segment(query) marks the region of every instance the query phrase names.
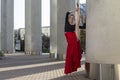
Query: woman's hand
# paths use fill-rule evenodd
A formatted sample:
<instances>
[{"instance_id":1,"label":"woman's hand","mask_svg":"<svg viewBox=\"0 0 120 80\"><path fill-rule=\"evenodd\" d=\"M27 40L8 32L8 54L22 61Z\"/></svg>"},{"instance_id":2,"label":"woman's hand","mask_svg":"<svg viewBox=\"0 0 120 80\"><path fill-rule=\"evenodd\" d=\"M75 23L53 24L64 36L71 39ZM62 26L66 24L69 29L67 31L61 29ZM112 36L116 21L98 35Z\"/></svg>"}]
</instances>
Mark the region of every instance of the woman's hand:
<instances>
[{"instance_id":1,"label":"woman's hand","mask_svg":"<svg viewBox=\"0 0 120 80\"><path fill-rule=\"evenodd\" d=\"M79 10L79 4L77 2L76 7L76 9L74 10L67 11L70 13L72 13L76 11L78 12Z\"/></svg>"},{"instance_id":2,"label":"woman's hand","mask_svg":"<svg viewBox=\"0 0 120 80\"><path fill-rule=\"evenodd\" d=\"M72 13L76 11L74 10L72 10L67 12Z\"/></svg>"},{"instance_id":3,"label":"woman's hand","mask_svg":"<svg viewBox=\"0 0 120 80\"><path fill-rule=\"evenodd\" d=\"M77 2L76 6L76 10L78 13L79 9L79 4Z\"/></svg>"},{"instance_id":4,"label":"woman's hand","mask_svg":"<svg viewBox=\"0 0 120 80\"><path fill-rule=\"evenodd\" d=\"M79 25L80 23L80 10L78 2L76 5L76 25Z\"/></svg>"}]
</instances>

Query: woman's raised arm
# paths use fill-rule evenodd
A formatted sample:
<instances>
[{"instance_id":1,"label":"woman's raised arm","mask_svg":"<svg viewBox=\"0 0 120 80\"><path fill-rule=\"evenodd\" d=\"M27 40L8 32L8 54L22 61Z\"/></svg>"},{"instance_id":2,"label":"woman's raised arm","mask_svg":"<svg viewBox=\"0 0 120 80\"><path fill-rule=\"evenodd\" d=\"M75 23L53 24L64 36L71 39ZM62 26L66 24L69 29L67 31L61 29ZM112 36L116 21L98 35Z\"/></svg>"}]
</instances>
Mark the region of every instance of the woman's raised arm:
<instances>
[{"instance_id":1,"label":"woman's raised arm","mask_svg":"<svg viewBox=\"0 0 120 80\"><path fill-rule=\"evenodd\" d=\"M78 40L80 40L80 31L79 27L80 23L80 13L79 4L77 4L76 11L76 22L75 31L77 39Z\"/></svg>"}]
</instances>

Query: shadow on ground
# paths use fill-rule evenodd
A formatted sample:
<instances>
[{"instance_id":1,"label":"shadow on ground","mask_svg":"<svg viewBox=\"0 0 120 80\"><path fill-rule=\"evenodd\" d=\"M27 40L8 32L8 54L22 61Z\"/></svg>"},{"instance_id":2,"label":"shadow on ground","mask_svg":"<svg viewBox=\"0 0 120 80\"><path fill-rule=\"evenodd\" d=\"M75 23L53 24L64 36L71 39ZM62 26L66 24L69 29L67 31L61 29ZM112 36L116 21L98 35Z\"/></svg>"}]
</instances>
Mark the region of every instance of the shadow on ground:
<instances>
[{"instance_id":1,"label":"shadow on ground","mask_svg":"<svg viewBox=\"0 0 120 80\"><path fill-rule=\"evenodd\" d=\"M1 65L0 63L0 69L6 68L4 69L8 68L9 70L4 70L2 71L1 69L0 74L0 80L5 80L19 77L32 75L37 74L43 73L51 71L59 70L60 69L64 69L64 61L58 61L54 59L50 59L49 56L28 56L23 55L19 56L10 56L6 57L6 59L0 61ZM77 78L81 77L81 78L85 75L80 73L84 73L84 70L83 72L79 72L73 73L69 75L65 76L62 76L57 78L51 79L54 80L67 80L68 77L71 77L72 79L73 80L73 79L77 80L79 79L74 79ZM9 69L9 67L14 67L33 65L38 64L42 64L44 63L50 63L45 65L41 65L28 68L29 67L24 68L14 69L10 70L12 69ZM82 61L82 63L83 65L85 61ZM79 80L84 80L85 79L81 79ZM51 64L52 63L54 63L54 64ZM56 62L55 64L54 62ZM70 78L68 79L70 80Z\"/></svg>"},{"instance_id":2,"label":"shadow on ground","mask_svg":"<svg viewBox=\"0 0 120 80\"><path fill-rule=\"evenodd\" d=\"M56 78L50 80L90 80L86 77L86 75L85 75L85 71L74 72L76 73L68 74L68 75L66 75ZM85 77L86 77L86 78Z\"/></svg>"}]
</instances>

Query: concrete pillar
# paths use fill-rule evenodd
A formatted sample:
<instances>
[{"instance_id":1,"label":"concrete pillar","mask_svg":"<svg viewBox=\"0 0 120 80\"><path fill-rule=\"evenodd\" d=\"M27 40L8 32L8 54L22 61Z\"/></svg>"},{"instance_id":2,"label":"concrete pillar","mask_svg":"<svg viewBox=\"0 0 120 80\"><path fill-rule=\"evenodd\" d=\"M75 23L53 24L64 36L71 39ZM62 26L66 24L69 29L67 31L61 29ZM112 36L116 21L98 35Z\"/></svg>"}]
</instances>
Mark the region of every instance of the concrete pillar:
<instances>
[{"instance_id":1,"label":"concrete pillar","mask_svg":"<svg viewBox=\"0 0 120 80\"><path fill-rule=\"evenodd\" d=\"M7 42L7 38L6 33L7 35L6 28L6 1L8 0L1 0L1 49L3 52L7 52L7 47L6 49Z\"/></svg>"},{"instance_id":2,"label":"concrete pillar","mask_svg":"<svg viewBox=\"0 0 120 80\"><path fill-rule=\"evenodd\" d=\"M120 45L119 40L120 42L120 35L119 37L120 31L120 18L119 20L120 14L120 4L119 6L120 0L112 1L114 0L87 0L87 20L86 39L86 43L87 61L91 63L94 63L102 64L101 71L102 76L102 80L118 80L120 79L119 74L120 76L119 69L120 71L120 67L119 65L115 65L115 66L112 64L120 64L120 57L119 59L120 53L119 55L120 49ZM98 76L99 79L98 80L100 79L99 69L95 70L97 71L92 72L92 69L94 69L94 66L91 70L91 71L94 76L90 76L92 79L95 76ZM94 64L90 64L92 65Z\"/></svg>"},{"instance_id":3,"label":"concrete pillar","mask_svg":"<svg viewBox=\"0 0 120 80\"><path fill-rule=\"evenodd\" d=\"M7 30L6 29L7 33L7 49L8 53L12 53L15 52L14 45L14 0L7 0L7 26L6 24Z\"/></svg>"},{"instance_id":4,"label":"concrete pillar","mask_svg":"<svg viewBox=\"0 0 120 80\"><path fill-rule=\"evenodd\" d=\"M87 20L86 37L86 47L87 57L87 61L94 63L98 63L111 64L120 64L120 57L119 59L120 53L119 55L120 49L120 31L120 4L119 6L120 0L112 1L114 0L87 0Z\"/></svg>"},{"instance_id":5,"label":"concrete pillar","mask_svg":"<svg viewBox=\"0 0 120 80\"><path fill-rule=\"evenodd\" d=\"M114 73L115 68L114 65L111 65L111 64L103 64L101 65L101 69L100 69L100 64L96 64L94 63L95 64L91 63L91 65L90 65L90 78L91 78L91 80L100 80L101 78L102 80L118 80L118 79L114 79L115 74ZM100 71L100 70L102 70ZM100 76L101 75L101 76Z\"/></svg>"},{"instance_id":6,"label":"concrete pillar","mask_svg":"<svg viewBox=\"0 0 120 80\"><path fill-rule=\"evenodd\" d=\"M114 65L110 64L102 64L102 68L101 66L102 70L102 80L114 80L114 74L115 76L114 72L114 68L115 70Z\"/></svg>"},{"instance_id":7,"label":"concrete pillar","mask_svg":"<svg viewBox=\"0 0 120 80\"><path fill-rule=\"evenodd\" d=\"M14 48L14 0L1 0L1 50L5 52L12 53L15 51Z\"/></svg>"},{"instance_id":8,"label":"concrete pillar","mask_svg":"<svg viewBox=\"0 0 120 80\"><path fill-rule=\"evenodd\" d=\"M0 51L1 49L1 11L0 13ZM1 0L0 1L0 12L1 10Z\"/></svg>"},{"instance_id":9,"label":"concrete pillar","mask_svg":"<svg viewBox=\"0 0 120 80\"><path fill-rule=\"evenodd\" d=\"M25 53L27 54L31 54L31 0L25 0Z\"/></svg>"},{"instance_id":10,"label":"concrete pillar","mask_svg":"<svg viewBox=\"0 0 120 80\"><path fill-rule=\"evenodd\" d=\"M66 47L67 45L64 33L64 32L65 16L67 11L75 9L75 1L73 0L50 0L51 2L51 18L50 33L50 54L51 52L50 57L60 59L65 59L66 51Z\"/></svg>"},{"instance_id":11,"label":"concrete pillar","mask_svg":"<svg viewBox=\"0 0 120 80\"><path fill-rule=\"evenodd\" d=\"M25 17L26 15L25 20L26 23L24 24L26 25L25 28L26 26L25 31L25 53L28 54L38 54L42 53L42 40L41 25L41 0L25 0Z\"/></svg>"},{"instance_id":12,"label":"concrete pillar","mask_svg":"<svg viewBox=\"0 0 120 80\"><path fill-rule=\"evenodd\" d=\"M91 79L92 80L99 80L99 64L95 64L91 63L90 66L90 72L89 76Z\"/></svg>"},{"instance_id":13,"label":"concrete pillar","mask_svg":"<svg viewBox=\"0 0 120 80\"><path fill-rule=\"evenodd\" d=\"M120 80L120 64L115 64L114 68L116 69L114 69L115 75L114 73L115 77L114 75L114 80Z\"/></svg>"}]
</instances>

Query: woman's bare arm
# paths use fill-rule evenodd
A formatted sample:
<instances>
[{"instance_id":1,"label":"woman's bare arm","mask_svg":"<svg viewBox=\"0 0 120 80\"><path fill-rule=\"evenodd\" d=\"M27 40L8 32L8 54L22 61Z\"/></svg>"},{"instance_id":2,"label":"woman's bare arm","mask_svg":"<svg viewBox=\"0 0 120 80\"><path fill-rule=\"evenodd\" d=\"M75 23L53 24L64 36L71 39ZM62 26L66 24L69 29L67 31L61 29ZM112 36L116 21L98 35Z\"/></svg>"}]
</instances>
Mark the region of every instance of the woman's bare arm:
<instances>
[{"instance_id":1,"label":"woman's bare arm","mask_svg":"<svg viewBox=\"0 0 120 80\"><path fill-rule=\"evenodd\" d=\"M80 23L80 12L79 5L77 3L76 14L76 22L75 31L77 39L78 40L80 40L80 31L79 27Z\"/></svg>"},{"instance_id":2,"label":"woman's bare arm","mask_svg":"<svg viewBox=\"0 0 120 80\"><path fill-rule=\"evenodd\" d=\"M70 10L69 13L73 13L77 10Z\"/></svg>"}]
</instances>

